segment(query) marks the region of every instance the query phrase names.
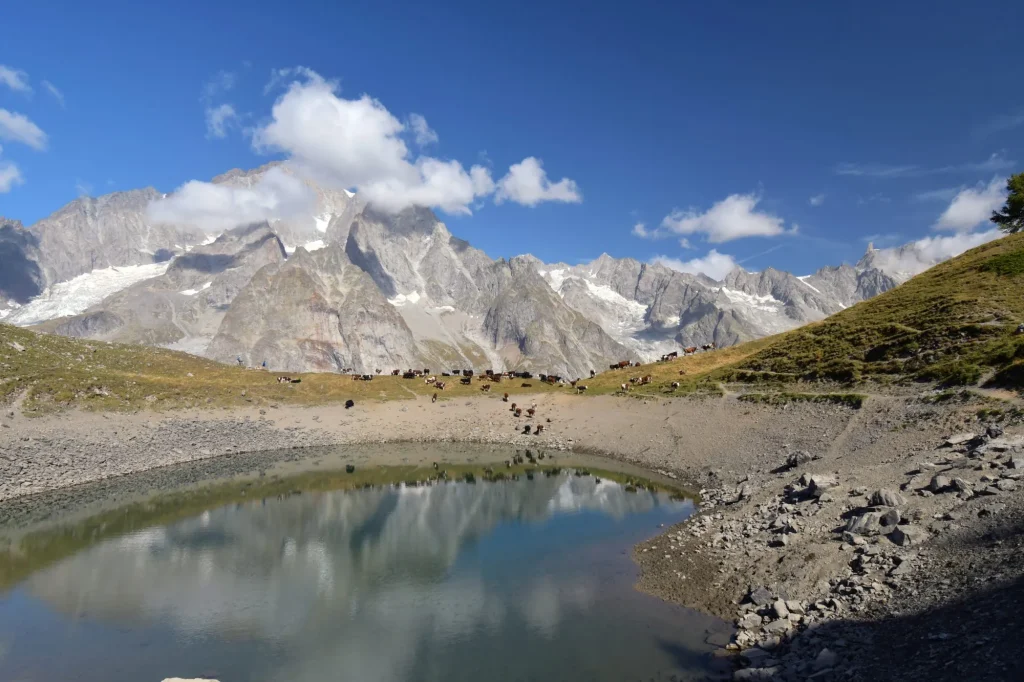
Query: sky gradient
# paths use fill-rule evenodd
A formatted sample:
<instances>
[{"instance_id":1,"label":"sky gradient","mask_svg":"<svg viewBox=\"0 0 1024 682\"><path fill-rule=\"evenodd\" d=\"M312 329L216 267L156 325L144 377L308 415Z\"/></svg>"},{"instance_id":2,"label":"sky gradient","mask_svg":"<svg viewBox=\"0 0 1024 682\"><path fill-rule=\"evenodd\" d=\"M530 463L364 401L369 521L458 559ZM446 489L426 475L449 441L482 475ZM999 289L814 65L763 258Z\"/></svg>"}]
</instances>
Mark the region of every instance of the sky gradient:
<instances>
[{"instance_id":1,"label":"sky gradient","mask_svg":"<svg viewBox=\"0 0 1024 682\"><path fill-rule=\"evenodd\" d=\"M770 265L803 274L825 264L856 261L866 246L939 238L948 246L976 241L1009 173L1024 169L1024 93L1013 83L1024 6L990 2L818 3L519 3L262 2L224 3L175 2L153 6L110 0L83 4L39 0L0 7L5 39L0 60L0 214L31 224L78 196L149 186L168 192L191 180L205 181L233 167L252 168L273 159L290 158L316 174L398 207L410 202L431 205L453 232L496 257L530 252L547 261L581 262L605 252L715 273L737 262L754 271Z\"/></svg>"}]
</instances>

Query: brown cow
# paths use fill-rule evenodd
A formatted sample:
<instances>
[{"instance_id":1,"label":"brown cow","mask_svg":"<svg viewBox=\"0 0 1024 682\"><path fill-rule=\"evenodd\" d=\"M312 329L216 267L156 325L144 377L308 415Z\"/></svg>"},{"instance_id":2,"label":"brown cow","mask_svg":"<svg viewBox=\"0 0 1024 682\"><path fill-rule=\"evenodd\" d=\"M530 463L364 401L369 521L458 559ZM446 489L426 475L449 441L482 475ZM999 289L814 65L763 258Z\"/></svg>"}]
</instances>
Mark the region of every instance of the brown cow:
<instances>
[{"instance_id":1,"label":"brown cow","mask_svg":"<svg viewBox=\"0 0 1024 682\"><path fill-rule=\"evenodd\" d=\"M446 387L446 382L438 381L439 382L435 382L434 386L439 390L444 390Z\"/></svg>"},{"instance_id":2,"label":"brown cow","mask_svg":"<svg viewBox=\"0 0 1024 682\"><path fill-rule=\"evenodd\" d=\"M691 355L697 352L698 348L695 346L690 346L692 347L688 347L684 348L684 354L689 355Z\"/></svg>"},{"instance_id":3,"label":"brown cow","mask_svg":"<svg viewBox=\"0 0 1024 682\"><path fill-rule=\"evenodd\" d=\"M399 376L401 373L402 372L398 369L394 369L391 373L392 376Z\"/></svg>"},{"instance_id":4,"label":"brown cow","mask_svg":"<svg viewBox=\"0 0 1024 682\"><path fill-rule=\"evenodd\" d=\"M515 412L516 408L517 408L517 404L513 402L511 405L510 410L510 411Z\"/></svg>"},{"instance_id":5,"label":"brown cow","mask_svg":"<svg viewBox=\"0 0 1024 682\"><path fill-rule=\"evenodd\" d=\"M529 417L533 417L535 413L535 408L530 408L526 409L527 414Z\"/></svg>"},{"instance_id":6,"label":"brown cow","mask_svg":"<svg viewBox=\"0 0 1024 682\"><path fill-rule=\"evenodd\" d=\"M503 396L503 400L504 402L508 402L509 395L506 391Z\"/></svg>"},{"instance_id":7,"label":"brown cow","mask_svg":"<svg viewBox=\"0 0 1024 682\"><path fill-rule=\"evenodd\" d=\"M484 392L489 392L491 388L491 384L486 384L482 386L481 386L480 390Z\"/></svg>"},{"instance_id":8,"label":"brown cow","mask_svg":"<svg viewBox=\"0 0 1024 682\"><path fill-rule=\"evenodd\" d=\"M620 368L625 368L631 366L631 362L628 360L624 360L617 363L617 367Z\"/></svg>"},{"instance_id":9,"label":"brown cow","mask_svg":"<svg viewBox=\"0 0 1024 682\"><path fill-rule=\"evenodd\" d=\"M469 377L463 377L465 378L460 378L460 384L465 385L470 385L471 383L471 378Z\"/></svg>"},{"instance_id":10,"label":"brown cow","mask_svg":"<svg viewBox=\"0 0 1024 682\"><path fill-rule=\"evenodd\" d=\"M542 425L538 425L535 430L535 435L540 435L544 428L544 426Z\"/></svg>"},{"instance_id":11,"label":"brown cow","mask_svg":"<svg viewBox=\"0 0 1024 682\"><path fill-rule=\"evenodd\" d=\"M435 392L432 396L432 403L436 403L438 396L439 395Z\"/></svg>"},{"instance_id":12,"label":"brown cow","mask_svg":"<svg viewBox=\"0 0 1024 682\"><path fill-rule=\"evenodd\" d=\"M531 385L533 384L524 382L521 385L522 388L528 388L533 386Z\"/></svg>"}]
</instances>

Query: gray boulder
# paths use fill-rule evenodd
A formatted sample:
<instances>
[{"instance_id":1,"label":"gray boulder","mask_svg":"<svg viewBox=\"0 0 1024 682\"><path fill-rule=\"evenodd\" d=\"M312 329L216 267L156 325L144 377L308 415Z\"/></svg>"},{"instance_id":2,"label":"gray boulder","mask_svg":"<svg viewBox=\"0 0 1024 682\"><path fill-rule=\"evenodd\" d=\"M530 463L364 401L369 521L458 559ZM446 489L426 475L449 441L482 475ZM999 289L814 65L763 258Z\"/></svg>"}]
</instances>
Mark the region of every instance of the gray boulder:
<instances>
[{"instance_id":1,"label":"gray boulder","mask_svg":"<svg viewBox=\"0 0 1024 682\"><path fill-rule=\"evenodd\" d=\"M906 504L906 500L900 493L887 489L879 489L872 494L870 500L871 505L875 506L898 507Z\"/></svg>"}]
</instances>

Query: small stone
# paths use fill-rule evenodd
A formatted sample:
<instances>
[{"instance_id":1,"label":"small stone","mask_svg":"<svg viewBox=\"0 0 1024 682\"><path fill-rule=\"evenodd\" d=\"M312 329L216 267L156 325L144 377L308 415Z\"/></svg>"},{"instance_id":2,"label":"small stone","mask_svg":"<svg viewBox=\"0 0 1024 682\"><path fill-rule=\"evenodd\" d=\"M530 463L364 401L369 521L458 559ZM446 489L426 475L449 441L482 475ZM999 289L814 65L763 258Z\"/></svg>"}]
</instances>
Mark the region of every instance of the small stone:
<instances>
[{"instance_id":1,"label":"small stone","mask_svg":"<svg viewBox=\"0 0 1024 682\"><path fill-rule=\"evenodd\" d=\"M945 443L950 446L956 446L967 442L975 438L974 433L962 432L951 436L946 439Z\"/></svg>"},{"instance_id":2,"label":"small stone","mask_svg":"<svg viewBox=\"0 0 1024 682\"><path fill-rule=\"evenodd\" d=\"M891 508L882 513L880 520L881 525L888 528L893 527L900 523L901 517L900 513L896 508Z\"/></svg>"},{"instance_id":3,"label":"small stone","mask_svg":"<svg viewBox=\"0 0 1024 682\"><path fill-rule=\"evenodd\" d=\"M770 653L758 647L754 647L745 649L740 652L740 658L747 663L748 666L753 667L762 667L763 662L772 657Z\"/></svg>"},{"instance_id":4,"label":"small stone","mask_svg":"<svg viewBox=\"0 0 1024 682\"><path fill-rule=\"evenodd\" d=\"M758 606L766 606L774 600L773 594L766 588L761 586L759 587L751 587L748 597L749 600Z\"/></svg>"},{"instance_id":5,"label":"small stone","mask_svg":"<svg viewBox=\"0 0 1024 682\"><path fill-rule=\"evenodd\" d=\"M966 480L962 478L957 477L952 480L952 487L955 491L963 493L964 492L970 492L972 489L970 485Z\"/></svg>"},{"instance_id":6,"label":"small stone","mask_svg":"<svg viewBox=\"0 0 1024 682\"><path fill-rule=\"evenodd\" d=\"M940 474L933 477L928 488L934 493L942 492L949 488L951 484L951 480L946 476Z\"/></svg>"},{"instance_id":7,"label":"small stone","mask_svg":"<svg viewBox=\"0 0 1024 682\"><path fill-rule=\"evenodd\" d=\"M819 672L827 669L834 668L837 662L837 656L834 652L827 648L823 648L818 654L812 664L812 670L815 672Z\"/></svg>"},{"instance_id":8,"label":"small stone","mask_svg":"<svg viewBox=\"0 0 1024 682\"><path fill-rule=\"evenodd\" d=\"M805 451L797 451L789 455L786 460L785 465L786 468L791 469L798 467L811 462L814 459L811 454Z\"/></svg>"},{"instance_id":9,"label":"small stone","mask_svg":"<svg viewBox=\"0 0 1024 682\"><path fill-rule=\"evenodd\" d=\"M1007 479L1002 479L995 485L1000 491L1007 492L1015 491L1017 488L1017 482L1013 480Z\"/></svg>"},{"instance_id":10,"label":"small stone","mask_svg":"<svg viewBox=\"0 0 1024 682\"><path fill-rule=\"evenodd\" d=\"M1000 426L994 424L990 425L986 428L986 435L990 438L998 438L1003 435L1004 431Z\"/></svg>"},{"instance_id":11,"label":"small stone","mask_svg":"<svg viewBox=\"0 0 1024 682\"><path fill-rule=\"evenodd\" d=\"M1024 456L1013 456L1010 461L1010 467L1016 470L1024 469Z\"/></svg>"},{"instance_id":12,"label":"small stone","mask_svg":"<svg viewBox=\"0 0 1024 682\"><path fill-rule=\"evenodd\" d=\"M910 526L897 526L888 536L891 541L895 544L902 547L913 546L919 545L927 539L926 532L921 529Z\"/></svg>"},{"instance_id":13,"label":"small stone","mask_svg":"<svg viewBox=\"0 0 1024 682\"><path fill-rule=\"evenodd\" d=\"M776 618L782 619L788 617L790 613L788 609L785 601L780 599L775 601L772 608Z\"/></svg>"},{"instance_id":14,"label":"small stone","mask_svg":"<svg viewBox=\"0 0 1024 682\"><path fill-rule=\"evenodd\" d=\"M838 482L834 476L819 474L815 474L810 477L808 481L808 487L812 496L820 498L827 491L837 486Z\"/></svg>"},{"instance_id":15,"label":"small stone","mask_svg":"<svg viewBox=\"0 0 1024 682\"><path fill-rule=\"evenodd\" d=\"M770 634L782 634L787 632L792 628L793 624L787 619L780 619L770 623L763 629Z\"/></svg>"},{"instance_id":16,"label":"small stone","mask_svg":"<svg viewBox=\"0 0 1024 682\"><path fill-rule=\"evenodd\" d=\"M749 613L739 620L737 624L737 628L744 630L751 630L760 628L762 623L762 618L755 613Z\"/></svg>"},{"instance_id":17,"label":"small stone","mask_svg":"<svg viewBox=\"0 0 1024 682\"><path fill-rule=\"evenodd\" d=\"M778 667L769 667L765 668L746 668L733 672L733 681L738 681L747 682L770 681L776 679L776 675L778 671Z\"/></svg>"},{"instance_id":18,"label":"small stone","mask_svg":"<svg viewBox=\"0 0 1024 682\"><path fill-rule=\"evenodd\" d=\"M803 615L805 614L805 610L803 606L799 601L788 600L784 603L787 609L791 614Z\"/></svg>"},{"instance_id":19,"label":"small stone","mask_svg":"<svg viewBox=\"0 0 1024 682\"><path fill-rule=\"evenodd\" d=\"M873 493L869 502L873 506L898 507L906 504L906 500L900 493L887 489L879 489Z\"/></svg>"}]
</instances>

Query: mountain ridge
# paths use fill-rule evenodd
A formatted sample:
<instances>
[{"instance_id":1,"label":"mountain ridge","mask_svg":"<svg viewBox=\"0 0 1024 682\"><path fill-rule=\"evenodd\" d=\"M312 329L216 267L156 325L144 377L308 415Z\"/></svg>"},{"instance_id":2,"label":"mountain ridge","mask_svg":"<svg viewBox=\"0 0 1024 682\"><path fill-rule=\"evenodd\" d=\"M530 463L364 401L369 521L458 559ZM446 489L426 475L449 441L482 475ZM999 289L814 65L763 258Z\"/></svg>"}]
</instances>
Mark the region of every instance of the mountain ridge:
<instances>
[{"instance_id":1,"label":"mountain ridge","mask_svg":"<svg viewBox=\"0 0 1024 682\"><path fill-rule=\"evenodd\" d=\"M900 280L871 265L870 250L857 266L827 266L801 277L771 268L751 273L738 267L721 280L604 253L586 265L546 264L529 254L496 260L454 235L429 209L409 208L397 214L381 213L350 191L325 189L301 177L313 200L308 213L210 235L194 227L153 222L147 208L168 196L150 188L76 200L27 229L14 221L0 224L0 259L19 273L0 280L0 315L15 324L32 325L67 335L169 346L224 361L264 362L286 371L355 369L361 372L410 367L529 369L576 377L623 359L649 360L682 347L711 343L726 346L784 331L825 317L896 286ZM248 188L271 172L293 173L283 164L273 163L251 170L233 169L214 178L216 184ZM270 251L253 250L245 237L258 233ZM237 259L237 266L219 268L212 263ZM98 272L105 274L104 288L94 284ZM256 304L261 295L274 305Z\"/></svg>"}]
</instances>

